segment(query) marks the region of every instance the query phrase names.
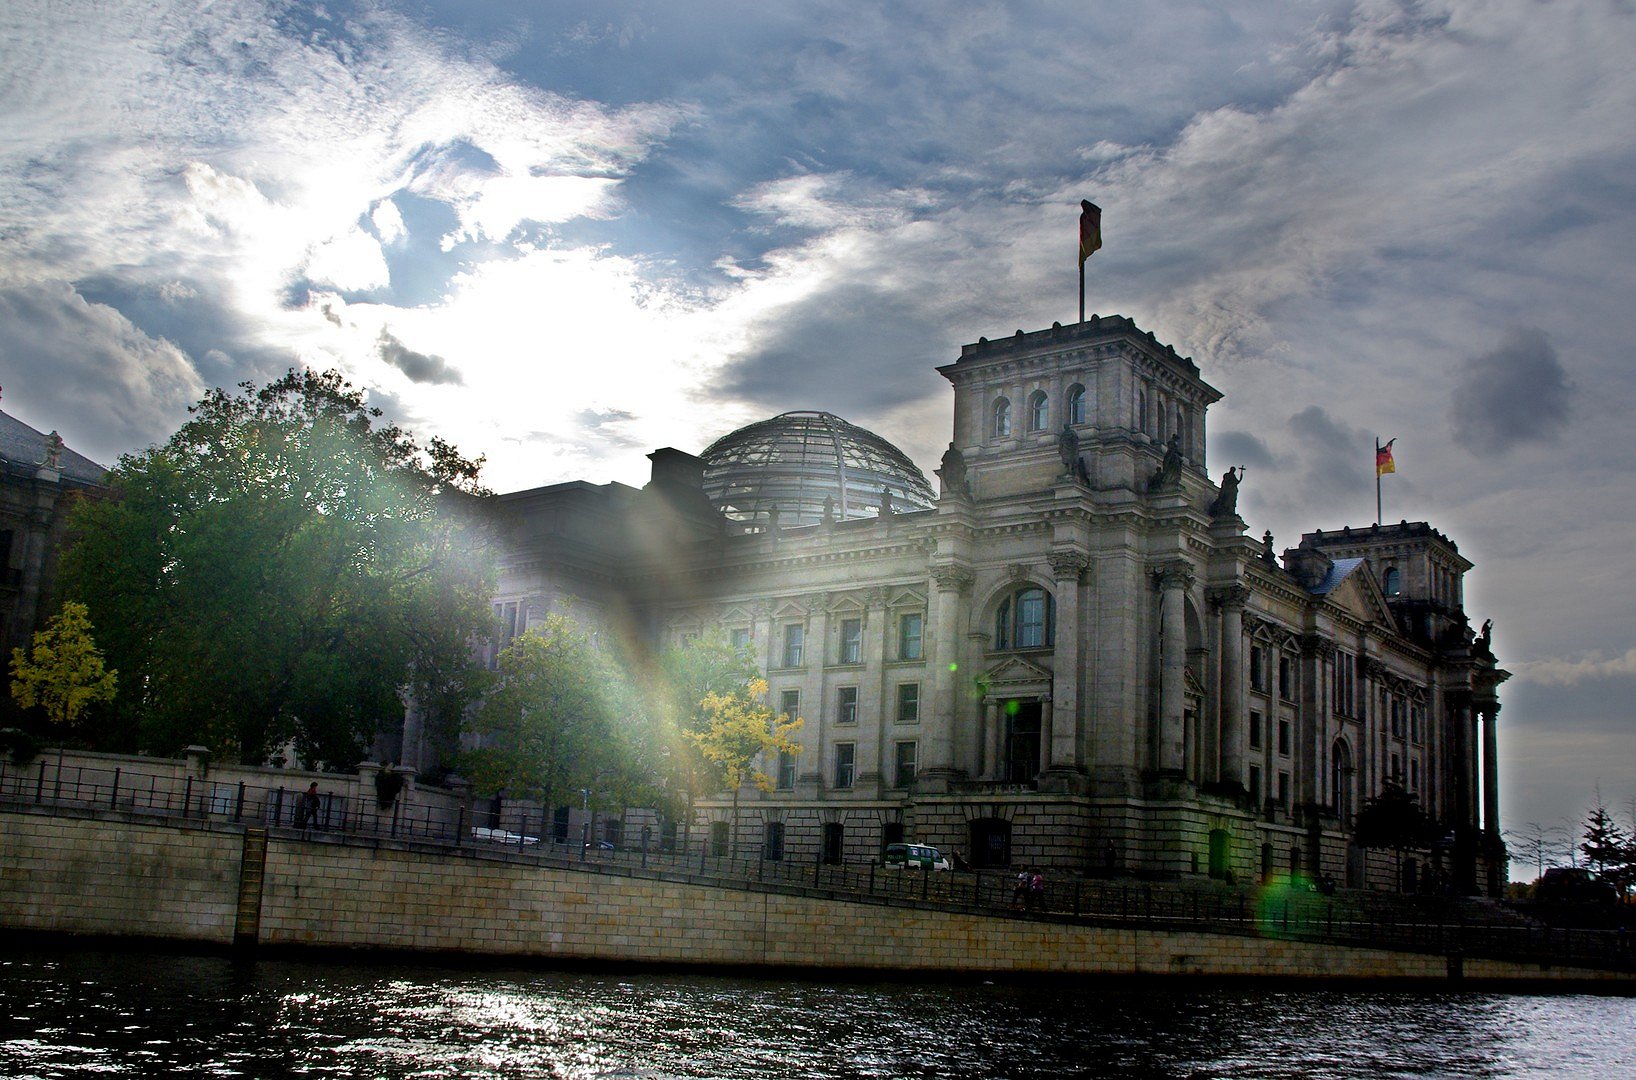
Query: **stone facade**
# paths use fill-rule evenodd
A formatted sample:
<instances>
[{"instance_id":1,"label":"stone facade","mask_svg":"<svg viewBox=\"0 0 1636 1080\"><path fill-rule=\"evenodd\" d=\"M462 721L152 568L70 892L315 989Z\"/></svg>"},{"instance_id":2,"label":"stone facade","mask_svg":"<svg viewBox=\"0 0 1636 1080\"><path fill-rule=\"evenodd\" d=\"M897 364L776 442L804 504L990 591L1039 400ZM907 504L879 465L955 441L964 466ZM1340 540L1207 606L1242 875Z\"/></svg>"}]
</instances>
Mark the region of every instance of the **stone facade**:
<instances>
[{"instance_id":1,"label":"stone facade","mask_svg":"<svg viewBox=\"0 0 1636 1080\"><path fill-rule=\"evenodd\" d=\"M1037 864L1058 871L1237 878L1292 871L1363 885L1366 861L1351 840L1353 814L1391 779L1412 791L1449 831L1431 857L1444 877L1466 892L1503 881L1493 732L1502 672L1463 614L1460 581L1469 564L1453 542L1423 522L1307 534L1280 558L1236 516L1237 476L1213 482L1205 466L1206 410L1221 397L1190 360L1119 316L969 345L941 372L954 387L952 439L935 508L780 528L776 517L751 529L725 520L702 495L703 461L671 448L654 452L654 481L643 489L569 484L500 496L496 503L505 556L496 610L510 635L562 604L651 648L715 630L751 647L769 682L772 704L805 717L800 758L777 769L778 791L740 793L739 840L753 847L777 834L784 857L866 862L893 838L934 844L981 867ZM700 808L706 821L727 823L726 797Z\"/></svg>"},{"instance_id":2,"label":"stone facade","mask_svg":"<svg viewBox=\"0 0 1636 1080\"><path fill-rule=\"evenodd\" d=\"M68 511L76 498L103 491L104 469L64 445L55 432L44 434L0 411L0 646L8 658L13 648L26 646L34 632L52 612L49 608L58 552L67 528Z\"/></svg>"}]
</instances>

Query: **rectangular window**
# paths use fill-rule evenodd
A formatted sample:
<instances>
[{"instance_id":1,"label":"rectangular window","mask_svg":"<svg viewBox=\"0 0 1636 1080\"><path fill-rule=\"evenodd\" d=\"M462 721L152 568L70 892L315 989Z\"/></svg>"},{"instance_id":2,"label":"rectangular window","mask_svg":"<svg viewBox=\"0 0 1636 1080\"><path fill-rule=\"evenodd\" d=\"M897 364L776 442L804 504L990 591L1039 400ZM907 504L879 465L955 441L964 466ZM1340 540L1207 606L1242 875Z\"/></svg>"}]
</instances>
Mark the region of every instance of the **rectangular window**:
<instances>
[{"instance_id":1,"label":"rectangular window","mask_svg":"<svg viewBox=\"0 0 1636 1080\"><path fill-rule=\"evenodd\" d=\"M740 650L750 647L750 629L743 627L737 627L729 630L729 645L735 650Z\"/></svg>"},{"instance_id":2,"label":"rectangular window","mask_svg":"<svg viewBox=\"0 0 1636 1080\"><path fill-rule=\"evenodd\" d=\"M1249 768L1249 796L1253 807L1259 808L1261 802L1262 782L1262 771L1260 767L1252 764Z\"/></svg>"},{"instance_id":3,"label":"rectangular window","mask_svg":"<svg viewBox=\"0 0 1636 1080\"><path fill-rule=\"evenodd\" d=\"M916 723L919 719L919 683L903 683L898 685L897 698L897 723Z\"/></svg>"},{"instance_id":4,"label":"rectangular window","mask_svg":"<svg viewBox=\"0 0 1636 1080\"><path fill-rule=\"evenodd\" d=\"M1249 747L1259 749L1262 745L1262 714L1256 710L1249 713L1248 730Z\"/></svg>"},{"instance_id":5,"label":"rectangular window","mask_svg":"<svg viewBox=\"0 0 1636 1080\"><path fill-rule=\"evenodd\" d=\"M1286 701L1293 701L1293 689L1292 666L1289 658L1281 656L1278 664L1279 692L1280 698Z\"/></svg>"},{"instance_id":6,"label":"rectangular window","mask_svg":"<svg viewBox=\"0 0 1636 1080\"><path fill-rule=\"evenodd\" d=\"M526 628L526 605L522 602L506 602L493 604L493 614L499 625L498 635L494 641L488 665L492 671L498 668L498 654L510 645Z\"/></svg>"},{"instance_id":7,"label":"rectangular window","mask_svg":"<svg viewBox=\"0 0 1636 1080\"><path fill-rule=\"evenodd\" d=\"M783 666L789 668L798 667L803 665L805 624L797 623L785 625L784 633Z\"/></svg>"},{"instance_id":8,"label":"rectangular window","mask_svg":"<svg viewBox=\"0 0 1636 1080\"><path fill-rule=\"evenodd\" d=\"M798 717L800 712L800 690L783 690L780 695L779 711L791 719Z\"/></svg>"},{"instance_id":9,"label":"rectangular window","mask_svg":"<svg viewBox=\"0 0 1636 1080\"><path fill-rule=\"evenodd\" d=\"M920 613L903 614L899 621L899 658L903 660L922 660L923 634L923 617Z\"/></svg>"},{"instance_id":10,"label":"rectangular window","mask_svg":"<svg viewBox=\"0 0 1636 1080\"><path fill-rule=\"evenodd\" d=\"M1278 754L1285 756L1290 755L1291 725L1289 720L1279 719L1278 724Z\"/></svg>"},{"instance_id":11,"label":"rectangular window","mask_svg":"<svg viewBox=\"0 0 1636 1080\"><path fill-rule=\"evenodd\" d=\"M838 789L852 788L854 780L855 758L855 744L850 742L835 744L835 755L834 786Z\"/></svg>"},{"instance_id":12,"label":"rectangular window","mask_svg":"<svg viewBox=\"0 0 1636 1080\"><path fill-rule=\"evenodd\" d=\"M619 818L607 818L604 823L604 839L615 847L619 847L623 841L623 821Z\"/></svg>"},{"instance_id":13,"label":"rectangular window","mask_svg":"<svg viewBox=\"0 0 1636 1080\"><path fill-rule=\"evenodd\" d=\"M763 856L768 861L781 861L784 857L784 843L785 827L783 822L766 822L764 830Z\"/></svg>"},{"instance_id":14,"label":"rectangular window","mask_svg":"<svg viewBox=\"0 0 1636 1080\"><path fill-rule=\"evenodd\" d=\"M1289 790L1290 786L1290 773L1280 771L1277 776L1278 792L1278 801L1281 806L1288 807L1290 800Z\"/></svg>"},{"instance_id":15,"label":"rectangular window","mask_svg":"<svg viewBox=\"0 0 1636 1080\"><path fill-rule=\"evenodd\" d=\"M916 777L917 761L917 743L913 741L898 741L895 747L895 764L894 787L903 788L912 785Z\"/></svg>"},{"instance_id":16,"label":"rectangular window","mask_svg":"<svg viewBox=\"0 0 1636 1080\"><path fill-rule=\"evenodd\" d=\"M1410 735L1413 742L1418 743L1422 741L1422 713L1419 706L1411 706L1410 713Z\"/></svg>"},{"instance_id":17,"label":"rectangular window","mask_svg":"<svg viewBox=\"0 0 1636 1080\"><path fill-rule=\"evenodd\" d=\"M1266 687L1265 683L1266 675L1265 652L1261 646L1252 646L1250 653L1250 682L1252 690L1265 691Z\"/></svg>"},{"instance_id":18,"label":"rectangular window","mask_svg":"<svg viewBox=\"0 0 1636 1080\"><path fill-rule=\"evenodd\" d=\"M1400 758L1397 753L1390 754L1390 778L1395 782L1401 784L1402 780L1402 772Z\"/></svg>"},{"instance_id":19,"label":"rectangular window","mask_svg":"<svg viewBox=\"0 0 1636 1080\"><path fill-rule=\"evenodd\" d=\"M793 790L795 786L797 765L797 756L791 752L780 751L775 786L778 790Z\"/></svg>"},{"instance_id":20,"label":"rectangular window","mask_svg":"<svg viewBox=\"0 0 1636 1080\"><path fill-rule=\"evenodd\" d=\"M837 691L837 707L836 720L838 724L848 725L857 723L858 701L858 687L839 687Z\"/></svg>"},{"instance_id":21,"label":"rectangular window","mask_svg":"<svg viewBox=\"0 0 1636 1080\"><path fill-rule=\"evenodd\" d=\"M1417 793L1420 785L1419 769L1419 765L1418 761L1411 759L1409 764L1410 790L1412 792Z\"/></svg>"},{"instance_id":22,"label":"rectangular window","mask_svg":"<svg viewBox=\"0 0 1636 1080\"><path fill-rule=\"evenodd\" d=\"M1334 660L1334 707L1337 714L1349 716L1354 715L1355 701L1355 673L1354 658L1351 654L1337 651Z\"/></svg>"},{"instance_id":23,"label":"rectangular window","mask_svg":"<svg viewBox=\"0 0 1636 1080\"><path fill-rule=\"evenodd\" d=\"M840 627L838 662L842 664L856 664L861 662L861 619L842 619Z\"/></svg>"}]
</instances>

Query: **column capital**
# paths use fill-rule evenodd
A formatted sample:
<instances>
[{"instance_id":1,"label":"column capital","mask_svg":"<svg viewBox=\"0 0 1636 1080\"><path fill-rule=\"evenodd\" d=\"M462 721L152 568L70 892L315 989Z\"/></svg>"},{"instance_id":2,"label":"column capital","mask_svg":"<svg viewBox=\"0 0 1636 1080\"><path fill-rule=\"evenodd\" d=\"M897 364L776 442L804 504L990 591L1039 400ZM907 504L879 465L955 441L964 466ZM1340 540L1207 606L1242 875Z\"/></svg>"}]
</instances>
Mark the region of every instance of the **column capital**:
<instances>
[{"instance_id":1,"label":"column capital","mask_svg":"<svg viewBox=\"0 0 1636 1080\"><path fill-rule=\"evenodd\" d=\"M886 587L877 586L867 589L864 593L863 597L866 608L871 609L883 608L887 604L889 593Z\"/></svg>"},{"instance_id":2,"label":"column capital","mask_svg":"<svg viewBox=\"0 0 1636 1080\"><path fill-rule=\"evenodd\" d=\"M1234 583L1227 585L1214 587L1207 593L1207 598L1211 604L1219 608L1243 608L1247 603L1251 594L1250 589L1241 583Z\"/></svg>"},{"instance_id":3,"label":"column capital","mask_svg":"<svg viewBox=\"0 0 1636 1080\"><path fill-rule=\"evenodd\" d=\"M955 564L944 564L931 567L931 575L938 589L945 592L965 592L973 584L975 577L968 567Z\"/></svg>"},{"instance_id":4,"label":"column capital","mask_svg":"<svg viewBox=\"0 0 1636 1080\"><path fill-rule=\"evenodd\" d=\"M1176 589L1186 589L1193 583L1195 575L1192 565L1183 560L1176 560L1152 567L1150 571L1156 588L1165 590Z\"/></svg>"},{"instance_id":5,"label":"column capital","mask_svg":"<svg viewBox=\"0 0 1636 1080\"><path fill-rule=\"evenodd\" d=\"M1316 634L1308 634L1301 637L1301 656L1309 658L1316 658L1326 660L1334 656L1338 648L1334 641Z\"/></svg>"},{"instance_id":6,"label":"column capital","mask_svg":"<svg viewBox=\"0 0 1636 1080\"><path fill-rule=\"evenodd\" d=\"M1081 552L1069 550L1052 551L1047 557L1054 579L1060 582L1078 583L1082 581L1090 563L1089 558Z\"/></svg>"}]
</instances>

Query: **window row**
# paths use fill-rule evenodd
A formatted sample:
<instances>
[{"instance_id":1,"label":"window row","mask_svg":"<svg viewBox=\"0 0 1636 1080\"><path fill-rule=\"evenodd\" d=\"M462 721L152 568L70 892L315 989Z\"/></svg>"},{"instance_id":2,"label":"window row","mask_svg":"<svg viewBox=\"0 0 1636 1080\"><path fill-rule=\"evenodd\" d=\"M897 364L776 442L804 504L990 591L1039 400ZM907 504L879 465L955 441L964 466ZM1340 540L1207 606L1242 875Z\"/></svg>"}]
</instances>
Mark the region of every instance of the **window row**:
<instances>
[{"instance_id":1,"label":"window row","mask_svg":"<svg viewBox=\"0 0 1636 1080\"><path fill-rule=\"evenodd\" d=\"M921 707L921 684L917 682L903 682L896 685L893 717L897 724L919 723ZM840 725L856 725L859 718L859 686L842 686L836 688L834 721ZM785 716L796 717L801 716L801 690L787 689L780 692L779 709Z\"/></svg>"},{"instance_id":2,"label":"window row","mask_svg":"<svg viewBox=\"0 0 1636 1080\"><path fill-rule=\"evenodd\" d=\"M1052 423L1049 397L1044 390L1036 390L1028 399L1026 405L1027 431L1041 432L1051 429ZM1065 401L1064 423L1076 426L1084 425L1087 421L1086 389L1081 385L1075 384L1068 389ZM1012 403L1008 397L998 397L991 407L991 432L994 438L1009 438L1013 432Z\"/></svg>"},{"instance_id":3,"label":"window row","mask_svg":"<svg viewBox=\"0 0 1636 1080\"><path fill-rule=\"evenodd\" d=\"M895 639L896 653L890 658L899 661L916 661L924 659L924 615L917 612L898 616ZM841 619L837 628L833 663L839 665L863 664L863 620L859 618ZM805 622L791 622L783 625L777 666L784 668L803 667L807 662L807 635ZM729 630L729 642L736 649L745 649L751 646L750 630L740 627Z\"/></svg>"},{"instance_id":4,"label":"window row","mask_svg":"<svg viewBox=\"0 0 1636 1080\"><path fill-rule=\"evenodd\" d=\"M834 744L830 785L834 789L851 789L857 780L857 743L848 741ZM918 741L900 740L893 743L893 767L891 777L891 787L904 788L912 785L917 775L918 759ZM793 790L796 782L798 759L795 753L780 752L774 787L779 790Z\"/></svg>"},{"instance_id":5,"label":"window row","mask_svg":"<svg viewBox=\"0 0 1636 1080\"><path fill-rule=\"evenodd\" d=\"M1281 701L1295 701L1297 683L1297 669L1290 656L1279 654L1275 668L1269 661L1273 650L1260 645L1252 645L1249 652L1250 670L1250 687L1252 691L1268 694L1272 692L1272 671L1276 670L1277 691Z\"/></svg>"}]
</instances>

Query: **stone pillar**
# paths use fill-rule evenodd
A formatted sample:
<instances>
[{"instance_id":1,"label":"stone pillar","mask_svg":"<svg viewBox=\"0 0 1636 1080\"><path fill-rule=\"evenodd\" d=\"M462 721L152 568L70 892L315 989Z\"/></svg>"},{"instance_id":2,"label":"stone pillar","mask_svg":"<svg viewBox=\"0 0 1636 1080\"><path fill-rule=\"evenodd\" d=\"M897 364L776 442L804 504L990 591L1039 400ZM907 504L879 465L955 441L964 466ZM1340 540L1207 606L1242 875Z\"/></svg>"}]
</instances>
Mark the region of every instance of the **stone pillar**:
<instances>
[{"instance_id":1,"label":"stone pillar","mask_svg":"<svg viewBox=\"0 0 1636 1080\"><path fill-rule=\"evenodd\" d=\"M1157 767L1159 772L1180 777L1185 773L1185 670L1186 662L1185 593L1193 578L1192 569L1184 562L1176 561L1157 569L1154 575L1162 596L1160 637L1162 654L1160 685L1159 734Z\"/></svg>"},{"instance_id":2,"label":"stone pillar","mask_svg":"<svg viewBox=\"0 0 1636 1080\"><path fill-rule=\"evenodd\" d=\"M1243 673L1243 622L1244 610L1250 591L1240 583L1215 590L1211 597L1219 606L1221 621L1220 631L1222 675L1220 686L1220 782L1238 786L1244 784L1246 743L1245 716L1245 693ZM1276 725L1276 712L1272 721Z\"/></svg>"},{"instance_id":3,"label":"stone pillar","mask_svg":"<svg viewBox=\"0 0 1636 1080\"><path fill-rule=\"evenodd\" d=\"M931 715L923 720L926 767L917 779L917 789L927 792L947 792L949 780L959 771L953 758L956 680L959 651L960 616L964 593L972 584L973 576L969 569L954 563L932 567L931 575L934 586L931 615L930 640L925 651L931 685Z\"/></svg>"},{"instance_id":4,"label":"stone pillar","mask_svg":"<svg viewBox=\"0 0 1636 1080\"><path fill-rule=\"evenodd\" d=\"M1498 776L1497 715L1500 707L1498 702L1488 701L1480 704L1479 711L1482 729L1482 825L1485 836L1492 841L1498 841L1500 834Z\"/></svg>"},{"instance_id":5,"label":"stone pillar","mask_svg":"<svg viewBox=\"0 0 1636 1080\"><path fill-rule=\"evenodd\" d=\"M892 764L884 759L888 751L886 733L895 719L896 685L885 680L884 669L886 635L891 632L886 609L888 594L885 588L873 587L864 594L865 609L861 628L864 668L860 678L857 759L861 770L865 769L878 780L889 773Z\"/></svg>"},{"instance_id":6,"label":"stone pillar","mask_svg":"<svg viewBox=\"0 0 1636 1080\"><path fill-rule=\"evenodd\" d=\"M801 741L815 750L810 759L798 765L798 786L808 787L813 795L822 787L822 769L828 734L823 699L824 669L828 654L828 613L826 596L818 595L807 598L805 605L807 613L803 655L804 669L798 715L804 720ZM866 771L866 762L854 760L854 788L858 787L858 774Z\"/></svg>"},{"instance_id":7,"label":"stone pillar","mask_svg":"<svg viewBox=\"0 0 1636 1080\"><path fill-rule=\"evenodd\" d=\"M1053 681L1049 714L1051 718L1049 746L1040 790L1086 790L1085 744L1079 689L1082 663L1080 601L1081 586L1089 560L1082 552L1065 550L1050 553L1049 561L1056 584L1055 598L1056 614L1053 661Z\"/></svg>"}]
</instances>

